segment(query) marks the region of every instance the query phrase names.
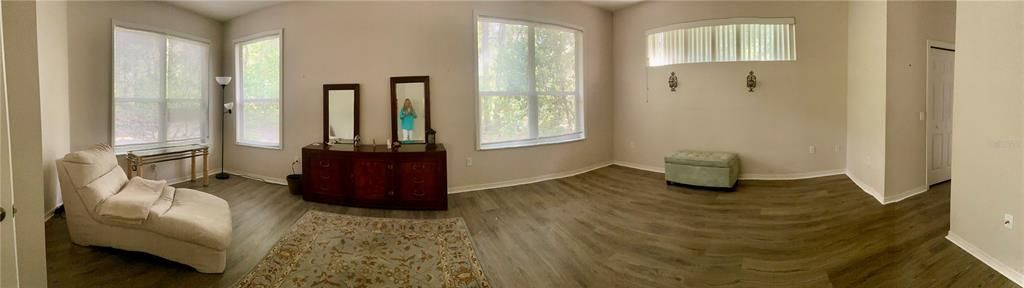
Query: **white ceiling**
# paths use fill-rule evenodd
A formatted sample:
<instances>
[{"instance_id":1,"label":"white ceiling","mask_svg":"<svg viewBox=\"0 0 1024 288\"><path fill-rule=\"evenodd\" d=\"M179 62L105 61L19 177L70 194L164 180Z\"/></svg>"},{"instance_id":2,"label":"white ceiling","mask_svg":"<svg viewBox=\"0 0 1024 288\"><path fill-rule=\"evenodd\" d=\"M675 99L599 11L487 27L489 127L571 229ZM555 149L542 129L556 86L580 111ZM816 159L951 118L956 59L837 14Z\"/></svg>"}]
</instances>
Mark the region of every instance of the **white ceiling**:
<instances>
[{"instance_id":1,"label":"white ceiling","mask_svg":"<svg viewBox=\"0 0 1024 288\"><path fill-rule=\"evenodd\" d=\"M645 0L582 0L583 3L610 11L616 11L630 6Z\"/></svg>"},{"instance_id":2,"label":"white ceiling","mask_svg":"<svg viewBox=\"0 0 1024 288\"><path fill-rule=\"evenodd\" d=\"M201 15L221 21L226 21L249 13L260 9L282 3L287 1L260 1L238 0L203 1L189 0L164 0L171 4L197 13Z\"/></svg>"},{"instance_id":3,"label":"white ceiling","mask_svg":"<svg viewBox=\"0 0 1024 288\"><path fill-rule=\"evenodd\" d=\"M198 1L196 0L164 0L168 3L220 21L226 21L252 12L267 7L286 2L288 0L280 1L263 1L241 0ZM583 3L610 11L615 11L643 1L644 0L577 0Z\"/></svg>"}]
</instances>

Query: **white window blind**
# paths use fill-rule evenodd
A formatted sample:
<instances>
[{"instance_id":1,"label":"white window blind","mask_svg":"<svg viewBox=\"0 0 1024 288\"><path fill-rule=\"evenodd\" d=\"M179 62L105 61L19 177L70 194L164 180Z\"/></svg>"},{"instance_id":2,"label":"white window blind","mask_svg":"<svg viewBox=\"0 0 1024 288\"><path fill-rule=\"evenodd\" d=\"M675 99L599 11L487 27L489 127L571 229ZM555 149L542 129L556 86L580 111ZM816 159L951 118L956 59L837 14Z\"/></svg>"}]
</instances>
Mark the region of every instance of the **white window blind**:
<instances>
[{"instance_id":1,"label":"white window blind","mask_svg":"<svg viewBox=\"0 0 1024 288\"><path fill-rule=\"evenodd\" d=\"M494 18L480 17L478 21L478 141L480 149L492 149L538 145L578 140L584 138L581 48L582 31L554 25Z\"/></svg>"},{"instance_id":2,"label":"white window blind","mask_svg":"<svg viewBox=\"0 0 1024 288\"><path fill-rule=\"evenodd\" d=\"M732 18L677 24L653 30L647 32L648 63L650 67L676 64L718 62L751 61L789 61L796 60L795 30L795 22L793 18Z\"/></svg>"},{"instance_id":3,"label":"white window blind","mask_svg":"<svg viewBox=\"0 0 1024 288\"><path fill-rule=\"evenodd\" d=\"M209 47L207 43L181 38L161 33L116 26L114 30L113 101L113 143L117 151L206 142L209 134L208 92L209 86Z\"/></svg>"},{"instance_id":4,"label":"white window blind","mask_svg":"<svg viewBox=\"0 0 1024 288\"><path fill-rule=\"evenodd\" d=\"M281 33L279 31L266 35L262 35L250 40L241 41L236 43L236 74L238 78L236 99L237 103L236 138L238 143L244 145L277 149L281 148L281 65L282 61L281 52Z\"/></svg>"}]
</instances>

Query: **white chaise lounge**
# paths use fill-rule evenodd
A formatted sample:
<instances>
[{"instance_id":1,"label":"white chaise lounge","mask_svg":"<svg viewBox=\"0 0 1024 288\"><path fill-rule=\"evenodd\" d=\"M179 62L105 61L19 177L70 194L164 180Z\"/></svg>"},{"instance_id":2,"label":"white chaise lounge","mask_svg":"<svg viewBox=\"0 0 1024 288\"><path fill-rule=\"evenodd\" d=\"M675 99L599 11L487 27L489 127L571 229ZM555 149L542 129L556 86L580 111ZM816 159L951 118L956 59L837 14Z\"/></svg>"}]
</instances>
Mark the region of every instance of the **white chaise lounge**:
<instances>
[{"instance_id":1,"label":"white chaise lounge","mask_svg":"<svg viewBox=\"0 0 1024 288\"><path fill-rule=\"evenodd\" d=\"M190 266L203 273L223 273L226 263L226 251L231 241L232 227L230 210L227 202L220 198L200 191L169 186L160 186L157 199L133 221L111 216L102 207L107 201L119 193L129 180L117 161L109 146L99 145L93 148L68 154L62 159L56 160L68 227L72 243L85 246L100 246L148 253Z\"/></svg>"}]
</instances>

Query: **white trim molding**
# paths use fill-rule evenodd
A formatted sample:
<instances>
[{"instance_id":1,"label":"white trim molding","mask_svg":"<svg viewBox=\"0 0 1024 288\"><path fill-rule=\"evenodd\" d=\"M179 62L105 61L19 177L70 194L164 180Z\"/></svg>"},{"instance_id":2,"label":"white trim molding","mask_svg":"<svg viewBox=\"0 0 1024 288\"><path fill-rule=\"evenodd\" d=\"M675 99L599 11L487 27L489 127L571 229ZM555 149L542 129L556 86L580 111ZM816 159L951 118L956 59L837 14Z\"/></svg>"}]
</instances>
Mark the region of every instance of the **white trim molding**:
<instances>
[{"instance_id":1,"label":"white trim molding","mask_svg":"<svg viewBox=\"0 0 1024 288\"><path fill-rule=\"evenodd\" d=\"M844 174L847 170L843 169L833 169L835 170L814 171L810 172L792 173L767 173L763 174L757 173L744 173L739 176L739 180L797 180L824 177ZM636 169L659 173L664 173L664 166L655 166L623 161L614 161L613 164L616 165Z\"/></svg>"},{"instance_id":2,"label":"white trim molding","mask_svg":"<svg viewBox=\"0 0 1024 288\"><path fill-rule=\"evenodd\" d=\"M845 174L845 169L836 169L832 170L816 171L811 172L795 173L767 174L741 174L739 178L741 180L796 180L816 178Z\"/></svg>"},{"instance_id":3,"label":"white trim molding","mask_svg":"<svg viewBox=\"0 0 1024 288\"><path fill-rule=\"evenodd\" d=\"M613 162L607 161L568 171L547 174L539 176L517 179L491 183L467 185L448 188L448 194L454 194L475 191L501 188L528 184L574 176L592 171L613 165Z\"/></svg>"},{"instance_id":4,"label":"white trim molding","mask_svg":"<svg viewBox=\"0 0 1024 288\"><path fill-rule=\"evenodd\" d=\"M982 262L1017 284L1017 285L1024 286L1024 274L1017 270L993 257L982 250L975 246L965 239L956 234L952 231L949 231L946 238L948 240Z\"/></svg>"},{"instance_id":5,"label":"white trim molding","mask_svg":"<svg viewBox=\"0 0 1024 288\"><path fill-rule=\"evenodd\" d=\"M865 184L865 182L852 174L848 171L844 174L862 190L877 200L880 204L885 205L886 203L884 198L884 194L869 185Z\"/></svg>"},{"instance_id":6,"label":"white trim molding","mask_svg":"<svg viewBox=\"0 0 1024 288\"><path fill-rule=\"evenodd\" d=\"M664 173L664 166L654 166L624 161L615 160L617 161L613 161L613 165L615 165L641 170L650 171L648 172Z\"/></svg>"},{"instance_id":7,"label":"white trim molding","mask_svg":"<svg viewBox=\"0 0 1024 288\"><path fill-rule=\"evenodd\" d=\"M241 177L272 184L288 186L286 180L280 178L249 174L242 173L229 170L221 170L217 170L209 171L207 177L211 177L223 171L234 176ZM189 182L191 177L189 176L182 176L180 177L173 178L166 180L169 185L174 185L182 183ZM202 181L201 174L200 172L196 180L198 182ZM210 181L221 181L212 178Z\"/></svg>"},{"instance_id":8,"label":"white trim molding","mask_svg":"<svg viewBox=\"0 0 1024 288\"><path fill-rule=\"evenodd\" d=\"M916 187L900 193L893 195L884 195L884 204L890 204L898 202L909 198L925 192L929 191L930 187L928 186L919 186L921 187Z\"/></svg>"}]
</instances>

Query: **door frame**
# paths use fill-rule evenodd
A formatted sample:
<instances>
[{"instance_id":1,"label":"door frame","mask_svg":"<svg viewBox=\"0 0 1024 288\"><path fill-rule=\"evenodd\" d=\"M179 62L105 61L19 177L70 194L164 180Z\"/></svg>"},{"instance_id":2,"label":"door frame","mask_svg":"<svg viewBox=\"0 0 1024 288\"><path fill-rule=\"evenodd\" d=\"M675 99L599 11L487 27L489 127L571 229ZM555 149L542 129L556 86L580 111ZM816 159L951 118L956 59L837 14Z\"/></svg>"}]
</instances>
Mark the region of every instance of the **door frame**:
<instances>
[{"instance_id":1,"label":"door frame","mask_svg":"<svg viewBox=\"0 0 1024 288\"><path fill-rule=\"evenodd\" d=\"M955 60L955 44L936 40L926 40L925 53L925 90L926 92L925 107L924 144L925 148L924 175L924 186L928 187L932 186L929 180L929 170L931 162L931 145L929 145L929 130L932 121L930 116L933 112L932 107L933 96L931 91L930 80L931 57L930 55L931 49L952 50ZM952 148L950 150L952 154Z\"/></svg>"}]
</instances>

